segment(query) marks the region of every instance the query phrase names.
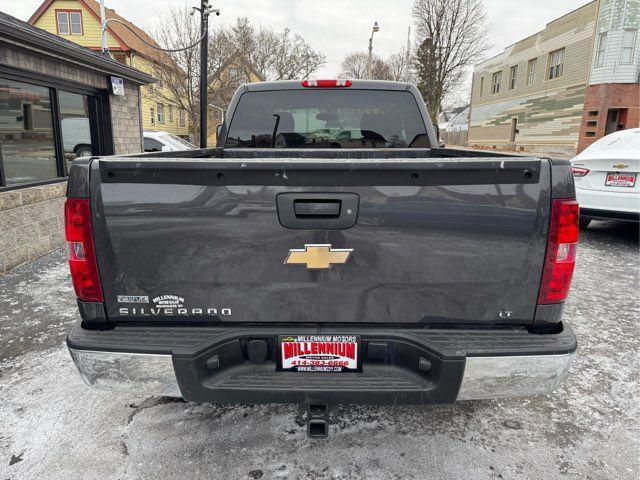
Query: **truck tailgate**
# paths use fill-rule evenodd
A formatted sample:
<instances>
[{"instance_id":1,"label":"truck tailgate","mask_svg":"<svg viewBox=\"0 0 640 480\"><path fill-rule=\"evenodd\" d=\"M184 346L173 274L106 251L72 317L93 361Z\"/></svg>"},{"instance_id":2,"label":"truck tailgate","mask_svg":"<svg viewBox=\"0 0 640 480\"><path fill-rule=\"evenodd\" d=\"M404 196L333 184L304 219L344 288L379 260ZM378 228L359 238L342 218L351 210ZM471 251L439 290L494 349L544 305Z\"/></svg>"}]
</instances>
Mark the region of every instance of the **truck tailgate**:
<instances>
[{"instance_id":1,"label":"truck tailgate","mask_svg":"<svg viewBox=\"0 0 640 480\"><path fill-rule=\"evenodd\" d=\"M108 320L181 323L194 322L429 324L527 324L533 321L545 252L550 208L550 165L547 160L528 158L484 158L355 160L351 159L143 159L122 157L96 160L91 165L92 214L97 257Z\"/></svg>"}]
</instances>

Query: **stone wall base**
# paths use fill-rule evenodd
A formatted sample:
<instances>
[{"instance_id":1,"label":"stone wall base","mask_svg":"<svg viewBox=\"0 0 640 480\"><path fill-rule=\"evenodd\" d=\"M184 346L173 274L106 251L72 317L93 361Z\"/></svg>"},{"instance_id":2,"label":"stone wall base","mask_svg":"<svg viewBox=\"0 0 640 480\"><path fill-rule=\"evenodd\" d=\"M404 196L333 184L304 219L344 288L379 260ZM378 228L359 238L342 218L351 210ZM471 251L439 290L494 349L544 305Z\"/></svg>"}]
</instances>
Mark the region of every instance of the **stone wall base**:
<instances>
[{"instance_id":1,"label":"stone wall base","mask_svg":"<svg viewBox=\"0 0 640 480\"><path fill-rule=\"evenodd\" d=\"M0 192L0 274L5 272L18 265L48 253L64 244L64 206L66 191L66 181L51 184L15 190Z\"/></svg>"}]
</instances>

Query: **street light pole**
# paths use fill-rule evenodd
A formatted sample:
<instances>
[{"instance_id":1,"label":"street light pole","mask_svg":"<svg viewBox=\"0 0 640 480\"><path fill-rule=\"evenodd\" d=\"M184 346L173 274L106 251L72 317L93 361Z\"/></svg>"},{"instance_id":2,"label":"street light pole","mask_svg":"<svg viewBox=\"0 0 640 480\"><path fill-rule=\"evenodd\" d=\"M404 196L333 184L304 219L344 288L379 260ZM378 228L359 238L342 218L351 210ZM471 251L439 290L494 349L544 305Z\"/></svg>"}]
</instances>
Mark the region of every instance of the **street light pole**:
<instances>
[{"instance_id":1,"label":"street light pole","mask_svg":"<svg viewBox=\"0 0 640 480\"><path fill-rule=\"evenodd\" d=\"M367 78L371 79L372 75L372 49L373 49L372 45L373 37L374 33L379 31L379 26L377 21L375 21L373 26L371 34L369 41L368 53L367 68Z\"/></svg>"}]
</instances>

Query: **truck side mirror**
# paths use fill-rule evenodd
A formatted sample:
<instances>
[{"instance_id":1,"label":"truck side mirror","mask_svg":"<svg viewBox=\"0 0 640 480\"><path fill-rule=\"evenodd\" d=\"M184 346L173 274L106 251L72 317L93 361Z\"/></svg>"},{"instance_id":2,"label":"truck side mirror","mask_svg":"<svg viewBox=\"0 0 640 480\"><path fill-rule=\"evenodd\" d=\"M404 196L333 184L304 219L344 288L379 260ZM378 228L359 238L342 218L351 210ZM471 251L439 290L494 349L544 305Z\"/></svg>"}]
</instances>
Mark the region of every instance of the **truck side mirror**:
<instances>
[{"instance_id":1,"label":"truck side mirror","mask_svg":"<svg viewBox=\"0 0 640 480\"><path fill-rule=\"evenodd\" d=\"M223 124L219 124L218 126L217 124L216 131L216 141L219 138L222 125Z\"/></svg>"}]
</instances>

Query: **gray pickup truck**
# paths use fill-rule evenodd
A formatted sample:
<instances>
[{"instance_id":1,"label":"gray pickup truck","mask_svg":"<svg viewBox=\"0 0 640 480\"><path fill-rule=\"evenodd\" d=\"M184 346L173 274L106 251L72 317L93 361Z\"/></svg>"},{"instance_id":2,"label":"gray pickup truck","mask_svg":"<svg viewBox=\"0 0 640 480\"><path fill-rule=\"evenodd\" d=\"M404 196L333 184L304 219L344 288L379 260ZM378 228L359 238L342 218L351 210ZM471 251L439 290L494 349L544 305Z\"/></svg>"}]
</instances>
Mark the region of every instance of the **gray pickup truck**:
<instances>
[{"instance_id":1,"label":"gray pickup truck","mask_svg":"<svg viewBox=\"0 0 640 480\"><path fill-rule=\"evenodd\" d=\"M578 235L578 211L569 161L441 148L419 92L413 85L395 82L310 80L247 84L239 88L232 100L215 149L79 159L71 167L65 211L71 270L81 318L68 334L67 345L84 381L95 387L182 398L188 401L255 403L291 402L309 405L309 434L326 435L328 405L345 403L419 404L547 393L563 380L576 349L575 335L560 318L573 273Z\"/></svg>"}]
</instances>

